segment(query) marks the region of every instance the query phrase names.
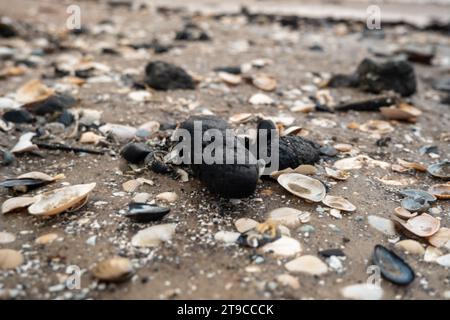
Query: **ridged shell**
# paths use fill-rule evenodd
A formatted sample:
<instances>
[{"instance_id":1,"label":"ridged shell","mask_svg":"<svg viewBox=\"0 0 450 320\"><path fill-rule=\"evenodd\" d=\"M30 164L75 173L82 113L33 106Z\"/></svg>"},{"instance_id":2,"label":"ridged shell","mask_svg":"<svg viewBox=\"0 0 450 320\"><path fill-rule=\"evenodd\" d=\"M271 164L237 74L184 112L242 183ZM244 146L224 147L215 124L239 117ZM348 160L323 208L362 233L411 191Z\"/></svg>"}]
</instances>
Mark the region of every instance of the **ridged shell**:
<instances>
[{"instance_id":1,"label":"ridged shell","mask_svg":"<svg viewBox=\"0 0 450 320\"><path fill-rule=\"evenodd\" d=\"M11 269L15 268L19 266L23 263L24 259L22 254L19 252L15 250L9 249L0 249L0 269Z\"/></svg>"}]
</instances>

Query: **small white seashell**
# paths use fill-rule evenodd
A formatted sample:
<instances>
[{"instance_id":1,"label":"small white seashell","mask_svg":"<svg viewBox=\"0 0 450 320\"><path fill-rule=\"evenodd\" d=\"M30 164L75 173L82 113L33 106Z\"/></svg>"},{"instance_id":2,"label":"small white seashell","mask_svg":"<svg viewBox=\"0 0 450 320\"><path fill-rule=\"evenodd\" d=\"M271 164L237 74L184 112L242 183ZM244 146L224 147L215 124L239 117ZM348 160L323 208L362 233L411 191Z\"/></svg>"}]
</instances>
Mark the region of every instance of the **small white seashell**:
<instances>
[{"instance_id":1,"label":"small white seashell","mask_svg":"<svg viewBox=\"0 0 450 320\"><path fill-rule=\"evenodd\" d=\"M54 233L48 233L50 234L46 234L39 237L35 240L35 243L41 245L49 244L56 240L59 237L58 234Z\"/></svg>"},{"instance_id":2,"label":"small white seashell","mask_svg":"<svg viewBox=\"0 0 450 320\"><path fill-rule=\"evenodd\" d=\"M274 241L263 246L261 249L264 253L272 253L278 256L292 256L297 254L301 252L302 248L299 242L295 239L286 236L282 236L282 237Z\"/></svg>"},{"instance_id":3,"label":"small white seashell","mask_svg":"<svg viewBox=\"0 0 450 320\"><path fill-rule=\"evenodd\" d=\"M425 251L424 256L424 261L427 262L436 262L436 259L441 256L443 255L442 251L437 248L432 246L428 246Z\"/></svg>"},{"instance_id":4,"label":"small white seashell","mask_svg":"<svg viewBox=\"0 0 450 320\"><path fill-rule=\"evenodd\" d=\"M156 247L161 243L170 241L174 233L176 228L176 224L160 224L144 229L140 231L132 238L131 243L133 246L140 247Z\"/></svg>"},{"instance_id":5,"label":"small white seashell","mask_svg":"<svg viewBox=\"0 0 450 320\"><path fill-rule=\"evenodd\" d=\"M156 197L156 199L168 202L169 203L173 203L177 201L178 197L178 195L174 192L165 192L158 194Z\"/></svg>"},{"instance_id":6,"label":"small white seashell","mask_svg":"<svg viewBox=\"0 0 450 320\"><path fill-rule=\"evenodd\" d=\"M291 272L296 272L305 273L311 275L320 275L324 274L328 272L328 266L321 260L315 256L310 255L306 255L297 258L285 264L286 269Z\"/></svg>"},{"instance_id":7,"label":"small white seashell","mask_svg":"<svg viewBox=\"0 0 450 320\"><path fill-rule=\"evenodd\" d=\"M31 139L37 134L30 132L29 132L22 135L17 143L11 150L12 153L23 153L38 150L37 146L31 142Z\"/></svg>"},{"instance_id":8,"label":"small white seashell","mask_svg":"<svg viewBox=\"0 0 450 320\"><path fill-rule=\"evenodd\" d=\"M253 95L252 95L249 100L250 104L255 105L264 105L273 104L274 102L274 100L270 97L262 93L258 93Z\"/></svg>"},{"instance_id":9,"label":"small white seashell","mask_svg":"<svg viewBox=\"0 0 450 320\"><path fill-rule=\"evenodd\" d=\"M322 201L326 194L326 190L323 184L318 180L301 174L295 173L287 173L279 176L277 180L284 188L293 194L297 196L314 202L318 202Z\"/></svg>"},{"instance_id":10,"label":"small white seashell","mask_svg":"<svg viewBox=\"0 0 450 320\"><path fill-rule=\"evenodd\" d=\"M322 201L324 204L330 207L338 210L351 212L356 210L356 207L351 203L343 197L337 196L326 195Z\"/></svg>"},{"instance_id":11,"label":"small white seashell","mask_svg":"<svg viewBox=\"0 0 450 320\"><path fill-rule=\"evenodd\" d=\"M365 283L360 284L356 284L347 286L341 289L342 296L348 299L361 300L378 300L382 299L383 295L383 290L381 286Z\"/></svg>"},{"instance_id":12,"label":"small white seashell","mask_svg":"<svg viewBox=\"0 0 450 320\"><path fill-rule=\"evenodd\" d=\"M36 197L17 197L9 199L2 203L2 207L1 208L2 214L5 214L24 209L31 205L32 204L36 201Z\"/></svg>"},{"instance_id":13,"label":"small white seashell","mask_svg":"<svg viewBox=\"0 0 450 320\"><path fill-rule=\"evenodd\" d=\"M226 243L235 243L241 234L238 232L222 231L218 231L214 236L215 240L218 241Z\"/></svg>"},{"instance_id":14,"label":"small white seashell","mask_svg":"<svg viewBox=\"0 0 450 320\"><path fill-rule=\"evenodd\" d=\"M268 220L272 220L289 227L296 227L301 224L300 217L300 216L303 212L294 208L282 207L283 208L278 208L273 210L269 212L267 218Z\"/></svg>"}]
</instances>

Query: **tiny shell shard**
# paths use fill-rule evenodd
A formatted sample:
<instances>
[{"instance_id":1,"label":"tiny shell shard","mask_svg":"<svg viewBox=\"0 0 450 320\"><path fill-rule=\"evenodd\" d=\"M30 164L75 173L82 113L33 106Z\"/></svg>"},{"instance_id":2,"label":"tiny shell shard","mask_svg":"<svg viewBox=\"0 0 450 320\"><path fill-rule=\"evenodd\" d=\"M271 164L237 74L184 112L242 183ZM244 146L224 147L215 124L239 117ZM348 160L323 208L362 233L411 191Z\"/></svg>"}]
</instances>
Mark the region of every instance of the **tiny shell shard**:
<instances>
[{"instance_id":1,"label":"tiny shell shard","mask_svg":"<svg viewBox=\"0 0 450 320\"><path fill-rule=\"evenodd\" d=\"M35 203L28 208L28 212L33 215L44 216L48 216L55 215L70 209L80 204L80 202L84 202L86 198L95 187L97 183L87 184L70 186L50 191L37 196Z\"/></svg>"},{"instance_id":2,"label":"tiny shell shard","mask_svg":"<svg viewBox=\"0 0 450 320\"><path fill-rule=\"evenodd\" d=\"M299 197L315 202L320 202L325 197L326 191L325 187L320 181L301 174L295 173L287 173L279 176L277 180L284 188L293 194Z\"/></svg>"},{"instance_id":3,"label":"tiny shell shard","mask_svg":"<svg viewBox=\"0 0 450 320\"><path fill-rule=\"evenodd\" d=\"M39 80L35 79L30 81L26 83L21 87L17 90L15 98L18 101L22 103L27 103L35 101L44 99L48 97L54 93L54 90L49 88Z\"/></svg>"}]
</instances>

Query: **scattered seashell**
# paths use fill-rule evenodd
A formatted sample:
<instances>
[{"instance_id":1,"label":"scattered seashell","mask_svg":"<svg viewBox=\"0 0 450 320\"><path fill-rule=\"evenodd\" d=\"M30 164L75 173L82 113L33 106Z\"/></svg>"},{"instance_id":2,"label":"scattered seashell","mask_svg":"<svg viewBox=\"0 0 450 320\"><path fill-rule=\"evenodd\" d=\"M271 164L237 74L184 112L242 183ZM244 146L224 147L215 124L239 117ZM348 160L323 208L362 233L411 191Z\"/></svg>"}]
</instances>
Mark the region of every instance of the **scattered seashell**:
<instances>
[{"instance_id":1,"label":"scattered seashell","mask_svg":"<svg viewBox=\"0 0 450 320\"><path fill-rule=\"evenodd\" d=\"M300 217L303 212L299 210L292 208L287 207L283 207L281 208L275 209L269 212L267 217L268 221L269 219L283 225L290 227L296 227L301 224Z\"/></svg>"},{"instance_id":2,"label":"scattered seashell","mask_svg":"<svg viewBox=\"0 0 450 320\"><path fill-rule=\"evenodd\" d=\"M19 252L15 250L9 249L0 249L0 269L11 269L15 268L19 266L23 263L24 259L22 254Z\"/></svg>"},{"instance_id":3,"label":"scattered seashell","mask_svg":"<svg viewBox=\"0 0 450 320\"><path fill-rule=\"evenodd\" d=\"M272 91L276 89L277 85L277 81L271 76L264 74L257 74L252 77L252 84L256 87L262 90L267 91Z\"/></svg>"},{"instance_id":4,"label":"scattered seashell","mask_svg":"<svg viewBox=\"0 0 450 320\"><path fill-rule=\"evenodd\" d=\"M290 110L293 112L298 112L307 113L311 112L315 110L316 106L315 104L311 102L295 101L294 105Z\"/></svg>"},{"instance_id":5,"label":"scattered seashell","mask_svg":"<svg viewBox=\"0 0 450 320\"><path fill-rule=\"evenodd\" d=\"M170 208L161 207L156 205L151 204L131 202L128 207L128 211L125 216L138 222L145 222L156 221L161 219L170 212Z\"/></svg>"},{"instance_id":6,"label":"scattered seashell","mask_svg":"<svg viewBox=\"0 0 450 320\"><path fill-rule=\"evenodd\" d=\"M394 209L395 215L403 219L409 219L414 217L417 216L418 213L416 212L412 213L404 208L402 207L397 207Z\"/></svg>"},{"instance_id":7,"label":"scattered seashell","mask_svg":"<svg viewBox=\"0 0 450 320\"><path fill-rule=\"evenodd\" d=\"M253 105L264 105L273 104L274 102L274 100L270 97L262 93L257 93L253 95L252 95L249 100L249 103Z\"/></svg>"},{"instance_id":8,"label":"scattered seashell","mask_svg":"<svg viewBox=\"0 0 450 320\"><path fill-rule=\"evenodd\" d=\"M142 184L142 182L136 179L132 179L127 181L122 184L122 188L125 192L132 193L136 191Z\"/></svg>"},{"instance_id":9,"label":"scattered seashell","mask_svg":"<svg viewBox=\"0 0 450 320\"><path fill-rule=\"evenodd\" d=\"M378 216L373 215L369 215L368 218L368 222L371 227L389 236L393 236L397 235L394 222L392 220L388 219Z\"/></svg>"},{"instance_id":10,"label":"scattered seashell","mask_svg":"<svg viewBox=\"0 0 450 320\"><path fill-rule=\"evenodd\" d=\"M39 149L37 146L31 142L32 138L37 134L30 132L29 132L22 135L17 143L11 150L12 153L20 153L31 152Z\"/></svg>"},{"instance_id":11,"label":"scattered seashell","mask_svg":"<svg viewBox=\"0 0 450 320\"><path fill-rule=\"evenodd\" d=\"M441 256L443 253L437 248L432 246L428 246L425 251L424 256L424 261L427 262L435 262L437 258Z\"/></svg>"},{"instance_id":12,"label":"scattered seashell","mask_svg":"<svg viewBox=\"0 0 450 320\"><path fill-rule=\"evenodd\" d=\"M308 130L304 129L303 127L297 126L292 126L287 128L282 132L282 136L306 136L309 134Z\"/></svg>"},{"instance_id":13,"label":"scattered seashell","mask_svg":"<svg viewBox=\"0 0 450 320\"><path fill-rule=\"evenodd\" d=\"M305 255L292 260L285 264L286 269L291 272L296 272L305 273L311 275L320 275L324 274L328 272L328 268L326 264L321 260L315 256L309 255Z\"/></svg>"},{"instance_id":14,"label":"scattered seashell","mask_svg":"<svg viewBox=\"0 0 450 320\"><path fill-rule=\"evenodd\" d=\"M335 170L331 168L325 167L325 169L327 176L337 180L341 180L345 181L346 180L351 176L350 172L349 172L345 170Z\"/></svg>"},{"instance_id":15,"label":"scattered seashell","mask_svg":"<svg viewBox=\"0 0 450 320\"><path fill-rule=\"evenodd\" d=\"M329 119L323 118L314 118L311 120L311 124L316 127L327 128L331 128L336 127L337 123Z\"/></svg>"},{"instance_id":16,"label":"scattered seashell","mask_svg":"<svg viewBox=\"0 0 450 320\"><path fill-rule=\"evenodd\" d=\"M241 234L237 240L237 243L242 246L245 246L253 248L257 248L274 241L280 238L281 234L281 230L279 229L278 224L274 221L269 220L263 223L260 223L253 229Z\"/></svg>"},{"instance_id":17,"label":"scattered seashell","mask_svg":"<svg viewBox=\"0 0 450 320\"><path fill-rule=\"evenodd\" d=\"M352 151L353 147L351 144L339 143L333 146L336 150L340 152L345 153Z\"/></svg>"},{"instance_id":18,"label":"scattered seashell","mask_svg":"<svg viewBox=\"0 0 450 320\"><path fill-rule=\"evenodd\" d=\"M420 215L410 219L406 222L398 221L402 226L410 232L417 236L422 237L429 237L436 233L440 227L440 222L441 221L426 213Z\"/></svg>"},{"instance_id":19,"label":"scattered seashell","mask_svg":"<svg viewBox=\"0 0 450 320\"><path fill-rule=\"evenodd\" d=\"M415 276L414 272L410 266L397 255L393 252L389 250L381 245L376 245L374 250L373 257L373 263L380 268L381 275L387 280L395 284L402 285L407 285L414 281Z\"/></svg>"},{"instance_id":20,"label":"scattered seashell","mask_svg":"<svg viewBox=\"0 0 450 320\"><path fill-rule=\"evenodd\" d=\"M324 204L330 207L338 210L351 212L356 210L356 207L351 203L343 197L337 196L326 195L322 201Z\"/></svg>"},{"instance_id":21,"label":"scattered seashell","mask_svg":"<svg viewBox=\"0 0 450 320\"><path fill-rule=\"evenodd\" d=\"M96 145L103 141L105 141L105 138L92 132L86 132L81 135L79 142L83 144L92 144Z\"/></svg>"},{"instance_id":22,"label":"scattered seashell","mask_svg":"<svg viewBox=\"0 0 450 320\"><path fill-rule=\"evenodd\" d=\"M218 241L226 243L236 243L241 235L239 232L221 231L220 231L216 233L214 237L216 241Z\"/></svg>"},{"instance_id":23,"label":"scattered seashell","mask_svg":"<svg viewBox=\"0 0 450 320\"><path fill-rule=\"evenodd\" d=\"M366 165L370 166L371 167L380 167L384 169L388 169L391 165L389 163L372 159L369 157L365 155L357 155L359 156L341 159L335 162L333 166L335 168L341 170L348 170L359 169Z\"/></svg>"},{"instance_id":24,"label":"scattered seashell","mask_svg":"<svg viewBox=\"0 0 450 320\"><path fill-rule=\"evenodd\" d=\"M234 74L226 72L219 72L218 75L220 79L221 80L227 84L230 85L237 85L241 83L242 81L242 77L239 75Z\"/></svg>"},{"instance_id":25,"label":"scattered seashell","mask_svg":"<svg viewBox=\"0 0 450 320\"><path fill-rule=\"evenodd\" d=\"M258 222L252 219L248 218L241 218L235 221L235 226L238 232L240 233L244 233L250 230L255 228L258 224Z\"/></svg>"},{"instance_id":26,"label":"scattered seashell","mask_svg":"<svg viewBox=\"0 0 450 320\"><path fill-rule=\"evenodd\" d=\"M421 199L404 198L401 202L401 206L406 210L416 212L422 212L426 211L429 207L429 206L428 202L422 199Z\"/></svg>"},{"instance_id":27,"label":"scattered seashell","mask_svg":"<svg viewBox=\"0 0 450 320\"><path fill-rule=\"evenodd\" d=\"M342 219L342 215L340 210L336 209L332 208L334 209L331 209L329 213L330 213L331 216L337 219Z\"/></svg>"},{"instance_id":28,"label":"scattered seashell","mask_svg":"<svg viewBox=\"0 0 450 320\"><path fill-rule=\"evenodd\" d=\"M276 171L275 171L270 174L271 178L277 179L280 175L287 173L297 173L305 175L312 175L316 174L317 170L314 166L310 165L300 165L294 169L290 168L291 167L282 170Z\"/></svg>"},{"instance_id":29,"label":"scattered seashell","mask_svg":"<svg viewBox=\"0 0 450 320\"><path fill-rule=\"evenodd\" d=\"M425 172L427 169L428 168L424 165L420 163L414 162L410 162L397 158L397 162L403 167L409 169L413 169L418 171Z\"/></svg>"},{"instance_id":30,"label":"scattered seashell","mask_svg":"<svg viewBox=\"0 0 450 320\"><path fill-rule=\"evenodd\" d=\"M167 242L171 240L176 228L176 224L160 224L144 229L140 231L132 238L131 243L133 246L140 247L154 247L158 246L161 242Z\"/></svg>"},{"instance_id":31,"label":"scattered seashell","mask_svg":"<svg viewBox=\"0 0 450 320\"><path fill-rule=\"evenodd\" d=\"M35 79L30 81L26 83L18 89L15 96L15 100L22 103L28 103L36 101L45 99L54 94L54 90L49 88L39 80Z\"/></svg>"},{"instance_id":32,"label":"scattered seashell","mask_svg":"<svg viewBox=\"0 0 450 320\"><path fill-rule=\"evenodd\" d=\"M56 240L59 237L58 234L54 233L50 233L43 235L37 238L36 237L35 243L39 245L44 245L49 244Z\"/></svg>"},{"instance_id":33,"label":"scattered seashell","mask_svg":"<svg viewBox=\"0 0 450 320\"><path fill-rule=\"evenodd\" d=\"M295 290L297 290L301 287L297 278L291 275L287 274L281 274L276 277L276 279L280 284L284 286L288 286Z\"/></svg>"},{"instance_id":34,"label":"scattered seashell","mask_svg":"<svg viewBox=\"0 0 450 320\"><path fill-rule=\"evenodd\" d=\"M241 123L245 123L249 121L253 118L253 114L251 113L239 113L230 117L229 120L232 123L237 123L235 124Z\"/></svg>"},{"instance_id":35,"label":"scattered seashell","mask_svg":"<svg viewBox=\"0 0 450 320\"><path fill-rule=\"evenodd\" d=\"M130 260L122 257L113 257L102 261L97 264L92 270L93 275L100 280L110 282L120 282L125 280L129 278L133 273L133 268Z\"/></svg>"},{"instance_id":36,"label":"scattered seashell","mask_svg":"<svg viewBox=\"0 0 450 320\"><path fill-rule=\"evenodd\" d=\"M99 128L100 132L101 132L106 135L111 135L118 139L120 142L127 141L133 139L137 131L137 129L133 127L123 125L115 124L105 124Z\"/></svg>"},{"instance_id":37,"label":"scattered seashell","mask_svg":"<svg viewBox=\"0 0 450 320\"><path fill-rule=\"evenodd\" d=\"M178 197L178 195L174 192L165 192L158 194L156 197L156 199L168 202L169 203L173 203L177 201Z\"/></svg>"},{"instance_id":38,"label":"scattered seashell","mask_svg":"<svg viewBox=\"0 0 450 320\"><path fill-rule=\"evenodd\" d=\"M97 183L92 183L90 184L74 185L50 191L36 196L36 201L28 208L28 212L33 215L44 216L49 216L58 214L72 208L73 207L79 205L80 202L85 202L85 200L95 187Z\"/></svg>"},{"instance_id":39,"label":"scattered seashell","mask_svg":"<svg viewBox=\"0 0 450 320\"><path fill-rule=\"evenodd\" d=\"M399 194L405 197L408 197L415 200L422 200L428 202L434 202L438 199L437 198L431 194L425 191L416 189L406 189L399 191Z\"/></svg>"},{"instance_id":40,"label":"scattered seashell","mask_svg":"<svg viewBox=\"0 0 450 320\"><path fill-rule=\"evenodd\" d=\"M324 186L320 181L301 174L295 173L287 173L279 176L277 180L284 188L293 194L297 196L314 202L318 202L322 201L326 194L326 190Z\"/></svg>"},{"instance_id":41,"label":"scattered seashell","mask_svg":"<svg viewBox=\"0 0 450 320\"><path fill-rule=\"evenodd\" d=\"M383 135L391 132L395 130L394 129L388 122L381 120L370 120L365 123L359 126L359 130L370 133L375 134Z\"/></svg>"},{"instance_id":42,"label":"scattered seashell","mask_svg":"<svg viewBox=\"0 0 450 320\"><path fill-rule=\"evenodd\" d=\"M6 244L14 242L16 238L14 234L8 232L2 231L0 231L0 244Z\"/></svg>"},{"instance_id":43,"label":"scattered seashell","mask_svg":"<svg viewBox=\"0 0 450 320\"><path fill-rule=\"evenodd\" d=\"M143 102L148 101L152 98L152 94L149 92L145 90L140 90L136 91L133 91L128 94L128 98L131 100L138 102Z\"/></svg>"},{"instance_id":44,"label":"scattered seashell","mask_svg":"<svg viewBox=\"0 0 450 320\"><path fill-rule=\"evenodd\" d=\"M421 244L415 240L407 239L408 240L403 240L396 243L395 247L399 248L411 254L418 255L423 255L425 252L425 250Z\"/></svg>"},{"instance_id":45,"label":"scattered seashell","mask_svg":"<svg viewBox=\"0 0 450 320\"><path fill-rule=\"evenodd\" d=\"M299 242L295 239L285 236L280 236L282 237L274 241L263 246L261 249L264 253L272 253L277 256L292 256L297 254L301 252L302 248Z\"/></svg>"},{"instance_id":46,"label":"scattered seashell","mask_svg":"<svg viewBox=\"0 0 450 320\"><path fill-rule=\"evenodd\" d=\"M450 254L446 254L436 258L435 262L442 266L447 267L447 268L450 267Z\"/></svg>"},{"instance_id":47,"label":"scattered seashell","mask_svg":"<svg viewBox=\"0 0 450 320\"><path fill-rule=\"evenodd\" d=\"M397 106L385 107L381 107L380 110L381 114L385 117L390 120L409 121L415 121L417 117L421 115L422 113L420 110L412 106L405 103L401 103Z\"/></svg>"},{"instance_id":48,"label":"scattered seashell","mask_svg":"<svg viewBox=\"0 0 450 320\"><path fill-rule=\"evenodd\" d=\"M444 247L449 247L450 243L450 230L449 228L441 227L435 234L428 238L428 242L435 247L439 248Z\"/></svg>"},{"instance_id":49,"label":"scattered seashell","mask_svg":"<svg viewBox=\"0 0 450 320\"><path fill-rule=\"evenodd\" d=\"M450 199L450 184L438 184L431 186L428 191L430 192L429 193L435 196L436 198L441 199Z\"/></svg>"},{"instance_id":50,"label":"scattered seashell","mask_svg":"<svg viewBox=\"0 0 450 320\"><path fill-rule=\"evenodd\" d=\"M382 299L383 295L383 289L378 285L366 283L356 284L347 286L341 289L342 296L348 299L361 300L378 300Z\"/></svg>"},{"instance_id":51,"label":"scattered seashell","mask_svg":"<svg viewBox=\"0 0 450 320\"><path fill-rule=\"evenodd\" d=\"M145 203L150 199L151 195L148 193L137 193L133 198L133 202L141 203Z\"/></svg>"},{"instance_id":52,"label":"scattered seashell","mask_svg":"<svg viewBox=\"0 0 450 320\"><path fill-rule=\"evenodd\" d=\"M39 172L28 172L30 173L23 174L15 178L9 179L3 180L5 181L0 182L0 187L11 189L16 192L20 192L24 193L48 184L55 181L66 178L63 174L52 177L46 174Z\"/></svg>"},{"instance_id":53,"label":"scattered seashell","mask_svg":"<svg viewBox=\"0 0 450 320\"><path fill-rule=\"evenodd\" d=\"M21 211L23 210L32 204L36 201L36 197L16 197L7 200L4 202L2 204L1 210L3 215L4 214L11 213Z\"/></svg>"},{"instance_id":54,"label":"scattered seashell","mask_svg":"<svg viewBox=\"0 0 450 320\"><path fill-rule=\"evenodd\" d=\"M450 161L445 161L431 165L427 168L427 172L433 176L437 178L440 178L446 180L450 180Z\"/></svg>"}]
</instances>

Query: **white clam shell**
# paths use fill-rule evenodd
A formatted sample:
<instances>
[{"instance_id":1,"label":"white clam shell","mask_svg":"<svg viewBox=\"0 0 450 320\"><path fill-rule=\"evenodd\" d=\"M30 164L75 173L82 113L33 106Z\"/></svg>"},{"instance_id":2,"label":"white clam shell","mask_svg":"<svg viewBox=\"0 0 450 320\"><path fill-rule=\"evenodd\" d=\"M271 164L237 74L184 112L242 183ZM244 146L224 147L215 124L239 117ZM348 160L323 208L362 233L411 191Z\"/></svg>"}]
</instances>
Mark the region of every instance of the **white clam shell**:
<instances>
[{"instance_id":1,"label":"white clam shell","mask_svg":"<svg viewBox=\"0 0 450 320\"><path fill-rule=\"evenodd\" d=\"M322 201L326 194L326 190L323 184L319 181L308 176L296 173L287 173L279 176L277 180L284 188L293 194L297 196L314 202L318 202Z\"/></svg>"},{"instance_id":2,"label":"white clam shell","mask_svg":"<svg viewBox=\"0 0 450 320\"><path fill-rule=\"evenodd\" d=\"M346 211L351 212L356 210L356 207L351 203L343 197L337 196L326 195L322 201L323 203L329 207L343 211Z\"/></svg>"},{"instance_id":3,"label":"white clam shell","mask_svg":"<svg viewBox=\"0 0 450 320\"><path fill-rule=\"evenodd\" d=\"M27 197L23 196L25 197L17 197L9 199L2 203L1 210L2 214L6 214L15 211L26 208L32 204L36 201L36 197Z\"/></svg>"},{"instance_id":4,"label":"white clam shell","mask_svg":"<svg viewBox=\"0 0 450 320\"><path fill-rule=\"evenodd\" d=\"M341 289L342 296L348 299L361 300L380 300L383 296L383 290L381 286L365 283L360 284L356 284L347 286Z\"/></svg>"},{"instance_id":5,"label":"white clam shell","mask_svg":"<svg viewBox=\"0 0 450 320\"><path fill-rule=\"evenodd\" d=\"M328 266L321 260L318 257L310 255L305 255L292 260L285 264L286 269L291 272L296 272L305 273L311 275L320 275L324 274L328 272Z\"/></svg>"},{"instance_id":6,"label":"white clam shell","mask_svg":"<svg viewBox=\"0 0 450 320\"><path fill-rule=\"evenodd\" d=\"M49 216L58 214L80 204L80 202L84 201L89 194L95 187L97 183L89 183L91 184L74 185L50 191L37 196L35 202L27 209L30 214L42 216Z\"/></svg>"},{"instance_id":7,"label":"white clam shell","mask_svg":"<svg viewBox=\"0 0 450 320\"><path fill-rule=\"evenodd\" d=\"M158 246L161 242L165 242L170 241L174 233L176 228L176 224L160 224L144 229L140 231L132 238L131 243L133 246L140 247L154 247Z\"/></svg>"}]
</instances>

